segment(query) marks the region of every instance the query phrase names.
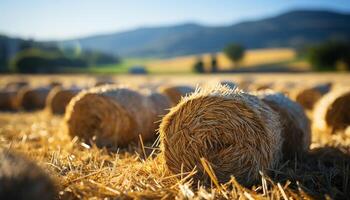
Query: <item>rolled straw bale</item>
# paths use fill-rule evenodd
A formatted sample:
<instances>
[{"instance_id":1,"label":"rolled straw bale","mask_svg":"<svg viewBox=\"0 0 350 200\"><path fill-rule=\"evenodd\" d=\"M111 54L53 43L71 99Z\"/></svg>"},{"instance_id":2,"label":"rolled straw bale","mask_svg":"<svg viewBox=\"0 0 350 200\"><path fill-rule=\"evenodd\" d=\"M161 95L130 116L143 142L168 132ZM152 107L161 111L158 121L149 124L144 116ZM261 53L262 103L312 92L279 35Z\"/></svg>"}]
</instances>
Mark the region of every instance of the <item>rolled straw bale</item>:
<instances>
[{"instance_id":1,"label":"rolled straw bale","mask_svg":"<svg viewBox=\"0 0 350 200\"><path fill-rule=\"evenodd\" d=\"M16 99L19 106L21 108L28 111L42 109L45 107L46 99L51 89L52 88L46 87L42 87L36 88L24 87L26 88L21 88L18 92Z\"/></svg>"},{"instance_id":2,"label":"rolled straw bale","mask_svg":"<svg viewBox=\"0 0 350 200\"><path fill-rule=\"evenodd\" d=\"M281 158L282 139L281 134L281 125L277 113L266 104L254 96L243 92L237 89L230 89L224 86L219 85L212 88L200 89L191 95L186 97L167 114L163 119L160 126L161 154L168 169L176 174L183 172L191 172L196 166L197 172L194 176L194 179L208 184L209 180L209 176L205 173L201 158L203 158L209 162L219 182L227 182L232 174L241 184L249 185L259 180L259 171L264 171L267 169L273 169L278 163Z\"/></svg>"},{"instance_id":3,"label":"rolled straw bale","mask_svg":"<svg viewBox=\"0 0 350 200\"><path fill-rule=\"evenodd\" d=\"M264 90L273 89L274 85L275 84L271 82L269 83L259 83L252 85L252 86L251 90L260 91L260 90Z\"/></svg>"},{"instance_id":4,"label":"rolled straw bale","mask_svg":"<svg viewBox=\"0 0 350 200\"><path fill-rule=\"evenodd\" d=\"M350 124L350 88L339 88L335 89L321 98L319 102L316 104L315 109L313 115L313 130L320 132L330 133L331 134L335 133L339 131L344 131Z\"/></svg>"},{"instance_id":5,"label":"rolled straw bale","mask_svg":"<svg viewBox=\"0 0 350 200\"><path fill-rule=\"evenodd\" d=\"M156 117L155 104L150 97L141 93L136 90L124 86L110 85L106 85L104 86L97 87L78 93L70 102L67 107L65 118L69 134L74 137L77 136L88 142L94 139L98 146L115 147L121 147L126 146L132 142L137 142L139 133L145 141L154 134L154 122L158 120Z\"/></svg>"},{"instance_id":6,"label":"rolled straw bale","mask_svg":"<svg viewBox=\"0 0 350 200\"><path fill-rule=\"evenodd\" d=\"M255 80L253 77L246 77L241 80L240 81L238 84L239 88L240 88L247 91L248 90L251 88L252 84L254 84Z\"/></svg>"},{"instance_id":7,"label":"rolled straw bale","mask_svg":"<svg viewBox=\"0 0 350 200\"><path fill-rule=\"evenodd\" d=\"M279 114L281 125L282 123L282 136L283 140L282 149L284 159L292 159L296 156L303 155L307 152L311 143L311 135L309 119L308 119L301 106L287 97L281 93L275 92L271 90L267 90L254 93L267 104L275 111Z\"/></svg>"},{"instance_id":8,"label":"rolled straw bale","mask_svg":"<svg viewBox=\"0 0 350 200\"><path fill-rule=\"evenodd\" d=\"M75 95L79 93L80 89L78 88L72 88L66 89L58 86L58 87L53 88L49 93L46 100L46 107L48 111L52 114L64 114L65 112L66 107L70 101Z\"/></svg>"},{"instance_id":9,"label":"rolled straw bale","mask_svg":"<svg viewBox=\"0 0 350 200\"><path fill-rule=\"evenodd\" d=\"M9 82L6 84L6 88L19 88L24 87L29 85L30 84L26 81L11 81L13 82Z\"/></svg>"},{"instance_id":10,"label":"rolled straw bale","mask_svg":"<svg viewBox=\"0 0 350 200\"><path fill-rule=\"evenodd\" d=\"M329 92L332 86L332 84L330 83L327 83L323 84L317 85L313 87L300 90L297 94L295 98L296 102L297 102L305 109L309 110L313 110L314 106L319 99L324 95Z\"/></svg>"},{"instance_id":11,"label":"rolled straw bale","mask_svg":"<svg viewBox=\"0 0 350 200\"><path fill-rule=\"evenodd\" d=\"M161 93L169 97L174 105L176 105L179 101L180 103L181 98L194 92L195 91L193 87L187 86L165 86L159 88L160 93Z\"/></svg>"},{"instance_id":12,"label":"rolled straw bale","mask_svg":"<svg viewBox=\"0 0 350 200\"><path fill-rule=\"evenodd\" d=\"M0 199L14 199L18 200L33 199L52 200L56 199L56 190L54 185L49 176L41 169L37 165L21 156L4 150L0 150Z\"/></svg>"},{"instance_id":13,"label":"rolled straw bale","mask_svg":"<svg viewBox=\"0 0 350 200\"><path fill-rule=\"evenodd\" d=\"M17 90L13 89L5 89L0 91L0 110L3 111L13 111L17 110L16 98L17 94Z\"/></svg>"}]
</instances>

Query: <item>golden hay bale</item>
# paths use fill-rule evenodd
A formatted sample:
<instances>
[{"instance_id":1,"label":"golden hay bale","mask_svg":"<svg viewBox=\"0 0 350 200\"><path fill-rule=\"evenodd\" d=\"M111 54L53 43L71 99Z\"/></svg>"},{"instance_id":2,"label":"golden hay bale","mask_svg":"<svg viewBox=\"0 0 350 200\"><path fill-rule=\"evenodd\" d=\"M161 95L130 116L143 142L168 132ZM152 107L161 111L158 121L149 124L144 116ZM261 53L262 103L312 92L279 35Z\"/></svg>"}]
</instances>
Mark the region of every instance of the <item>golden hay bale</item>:
<instances>
[{"instance_id":1,"label":"golden hay bale","mask_svg":"<svg viewBox=\"0 0 350 200\"><path fill-rule=\"evenodd\" d=\"M320 132L331 133L331 134L335 133L339 131L344 131L350 124L350 88L339 88L334 90L322 97L318 103L316 104L315 109L313 115L313 130Z\"/></svg>"},{"instance_id":2,"label":"golden hay bale","mask_svg":"<svg viewBox=\"0 0 350 200\"><path fill-rule=\"evenodd\" d=\"M258 91L272 89L274 87L274 83L270 82L271 83L260 83L252 85L251 91L252 90Z\"/></svg>"},{"instance_id":3,"label":"golden hay bale","mask_svg":"<svg viewBox=\"0 0 350 200\"><path fill-rule=\"evenodd\" d=\"M282 123L282 136L283 140L282 149L284 159L293 159L294 156L303 155L307 152L311 143L311 135L309 119L308 119L301 106L287 97L281 93L278 93L271 90L256 92L255 94L275 111L279 114L281 125Z\"/></svg>"},{"instance_id":4,"label":"golden hay bale","mask_svg":"<svg viewBox=\"0 0 350 200\"><path fill-rule=\"evenodd\" d=\"M66 107L70 101L80 90L81 89L75 88L65 89L61 87L58 86L58 87L53 88L49 93L46 100L46 107L48 111L52 114L64 114L65 112Z\"/></svg>"},{"instance_id":5,"label":"golden hay bale","mask_svg":"<svg viewBox=\"0 0 350 200\"><path fill-rule=\"evenodd\" d=\"M240 183L245 185L249 185L259 180L259 171L264 171L267 169L273 169L278 163L281 157L282 138L281 137L281 125L278 118L278 114L267 105L256 97L236 89L232 90L224 86L219 85L215 87L198 90L190 96L184 98L177 106L173 107L170 111L163 119L160 126L160 132L162 156L166 165L172 173L191 172L196 166L198 171L194 177L195 179L207 184L210 178L206 174L200 160L203 157L209 162L219 181L224 182L229 180L231 175L235 176Z\"/></svg>"},{"instance_id":6,"label":"golden hay bale","mask_svg":"<svg viewBox=\"0 0 350 200\"><path fill-rule=\"evenodd\" d=\"M317 85L313 87L304 89L298 92L295 98L296 102L297 102L305 109L309 110L313 110L314 106L321 97L330 91L332 84L330 83L325 83L327 84L323 84Z\"/></svg>"},{"instance_id":7,"label":"golden hay bale","mask_svg":"<svg viewBox=\"0 0 350 200\"><path fill-rule=\"evenodd\" d=\"M160 93L161 93L169 97L174 105L176 105L179 101L180 103L181 98L194 92L195 91L194 88L193 88L189 86L167 86L163 87L160 87L159 89Z\"/></svg>"},{"instance_id":8,"label":"golden hay bale","mask_svg":"<svg viewBox=\"0 0 350 200\"><path fill-rule=\"evenodd\" d=\"M17 110L16 100L17 92L16 90L12 89L5 89L0 91L0 110L3 111L13 111Z\"/></svg>"},{"instance_id":9,"label":"golden hay bale","mask_svg":"<svg viewBox=\"0 0 350 200\"><path fill-rule=\"evenodd\" d=\"M20 200L31 199L54 200L57 196L55 187L49 176L35 164L21 156L4 150L0 150L0 199L13 199Z\"/></svg>"},{"instance_id":10,"label":"golden hay bale","mask_svg":"<svg viewBox=\"0 0 350 200\"><path fill-rule=\"evenodd\" d=\"M252 77L246 77L241 80L240 81L238 84L239 88L243 89L244 90L249 90L249 87L250 89L252 85L255 81L256 80Z\"/></svg>"},{"instance_id":11,"label":"golden hay bale","mask_svg":"<svg viewBox=\"0 0 350 200\"><path fill-rule=\"evenodd\" d=\"M145 95L133 89L122 86L112 85L106 85L100 87L92 88L89 90L81 92L71 100L67 107L65 118L69 134L72 136L77 136L88 142L94 139L98 146L115 147L119 147L126 146L132 142L138 142L138 136L140 133L144 140L146 141L153 137L155 132L154 127L154 122L157 121L157 112L155 108L156 101L152 101L149 95ZM152 99L159 99L153 96Z\"/></svg>"},{"instance_id":12,"label":"golden hay bale","mask_svg":"<svg viewBox=\"0 0 350 200\"><path fill-rule=\"evenodd\" d=\"M34 110L43 109L45 106L46 99L51 88L45 87L34 88L24 87L26 88L21 88L18 92L16 99L18 106L22 109L29 111Z\"/></svg>"},{"instance_id":13,"label":"golden hay bale","mask_svg":"<svg viewBox=\"0 0 350 200\"><path fill-rule=\"evenodd\" d=\"M8 82L5 87L8 88L19 88L24 87L29 85L30 84L26 81L14 81L12 82Z\"/></svg>"}]
</instances>

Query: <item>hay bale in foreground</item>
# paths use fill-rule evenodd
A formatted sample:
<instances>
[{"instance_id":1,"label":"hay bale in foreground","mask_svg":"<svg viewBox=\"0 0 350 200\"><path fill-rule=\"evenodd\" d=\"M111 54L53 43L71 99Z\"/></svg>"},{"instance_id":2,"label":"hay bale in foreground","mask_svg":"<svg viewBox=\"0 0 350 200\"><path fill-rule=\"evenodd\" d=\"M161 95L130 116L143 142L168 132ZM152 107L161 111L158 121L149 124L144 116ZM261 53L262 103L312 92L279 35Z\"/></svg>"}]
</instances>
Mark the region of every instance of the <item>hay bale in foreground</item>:
<instances>
[{"instance_id":1,"label":"hay bale in foreground","mask_svg":"<svg viewBox=\"0 0 350 200\"><path fill-rule=\"evenodd\" d=\"M80 89L79 88L75 88L65 89L61 87L58 86L58 87L53 88L49 93L46 100L46 107L48 111L52 114L64 114L66 109L66 107L70 101L75 95L79 93Z\"/></svg>"},{"instance_id":2,"label":"hay bale in foreground","mask_svg":"<svg viewBox=\"0 0 350 200\"><path fill-rule=\"evenodd\" d=\"M318 103L316 104L315 109L313 115L313 130L320 132L328 133L332 134L340 131L344 131L350 124L350 88L339 88L334 90L322 97Z\"/></svg>"},{"instance_id":3,"label":"hay bale in foreground","mask_svg":"<svg viewBox=\"0 0 350 200\"><path fill-rule=\"evenodd\" d=\"M283 142L282 147L283 157L285 160L292 159L296 156L300 156L304 155L309 149L311 142L311 137L310 124L308 119L301 106L287 97L281 93L274 92L271 90L268 90L255 93L262 100L267 104L275 111L279 114L280 119L282 126L282 134Z\"/></svg>"},{"instance_id":4,"label":"hay bale in foreground","mask_svg":"<svg viewBox=\"0 0 350 200\"><path fill-rule=\"evenodd\" d=\"M77 136L88 142L94 140L98 146L115 147L124 147L133 142L138 142L140 133L144 141L154 138L155 128L154 123L160 119L157 118L161 105L152 100L149 96L127 87L114 85L106 85L100 87L92 88L89 90L81 92L71 100L67 107L65 118L69 134L74 137Z\"/></svg>"},{"instance_id":5,"label":"hay bale in foreground","mask_svg":"<svg viewBox=\"0 0 350 200\"><path fill-rule=\"evenodd\" d=\"M32 162L18 155L9 152L4 150L0 150L0 199L13 199L20 200L33 199L52 200L56 199L56 191L55 187L50 178L47 174L36 165Z\"/></svg>"},{"instance_id":6,"label":"hay bale in foreground","mask_svg":"<svg viewBox=\"0 0 350 200\"><path fill-rule=\"evenodd\" d=\"M25 88L21 88L18 92L16 99L18 106L22 109L27 110L25 111L30 111L42 109L44 108L46 103L46 99L51 89L52 88L46 87L32 88L26 87Z\"/></svg>"},{"instance_id":7,"label":"hay bale in foreground","mask_svg":"<svg viewBox=\"0 0 350 200\"><path fill-rule=\"evenodd\" d=\"M322 84L314 86L315 87L308 88L301 90L296 94L295 99L304 109L309 110L313 110L314 106L320 98L331 90L332 84L333 83L324 83L326 84Z\"/></svg>"},{"instance_id":8,"label":"hay bale in foreground","mask_svg":"<svg viewBox=\"0 0 350 200\"><path fill-rule=\"evenodd\" d=\"M161 93L167 96L172 101L173 105L175 105L180 102L181 98L194 92L195 91L193 87L187 86L166 86L164 87L160 87L159 89L160 93Z\"/></svg>"},{"instance_id":9,"label":"hay bale in foreground","mask_svg":"<svg viewBox=\"0 0 350 200\"><path fill-rule=\"evenodd\" d=\"M209 183L209 177L205 172L200 160L201 157L205 158L211 165L220 183L230 180L230 175L234 175L241 184L248 185L254 183L260 179L259 171L265 171L267 168L272 169L280 162L282 145L281 126L277 113L272 110L269 106L254 96L243 92L237 89L233 90L220 85L213 88L202 89L183 99L177 106L173 107L170 111L163 119L160 126L160 131L162 156L166 165L173 173L190 172L197 166L198 171L194 178L198 181L207 184Z\"/></svg>"},{"instance_id":10,"label":"hay bale in foreground","mask_svg":"<svg viewBox=\"0 0 350 200\"><path fill-rule=\"evenodd\" d=\"M3 111L13 111L17 110L17 106L16 101L17 91L13 89L5 89L0 91L0 110Z\"/></svg>"}]
</instances>

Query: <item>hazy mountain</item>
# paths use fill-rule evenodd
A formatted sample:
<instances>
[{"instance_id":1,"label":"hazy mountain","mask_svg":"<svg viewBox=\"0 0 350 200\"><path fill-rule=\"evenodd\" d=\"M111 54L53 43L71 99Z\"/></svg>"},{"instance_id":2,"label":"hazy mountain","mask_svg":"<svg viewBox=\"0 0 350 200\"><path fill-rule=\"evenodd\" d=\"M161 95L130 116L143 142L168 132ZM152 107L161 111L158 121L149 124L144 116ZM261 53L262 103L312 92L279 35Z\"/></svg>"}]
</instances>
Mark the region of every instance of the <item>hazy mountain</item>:
<instances>
[{"instance_id":1,"label":"hazy mountain","mask_svg":"<svg viewBox=\"0 0 350 200\"><path fill-rule=\"evenodd\" d=\"M227 43L234 42L240 43L248 48L283 47L298 47L307 44L314 43L328 39L333 39L350 40L350 14L346 14L328 11L318 11L302 10L289 12L278 16L255 21L249 21L227 26L208 27L195 24L187 24L172 26L161 27L141 28L135 30L111 34L101 35L58 42L64 46L72 46L80 44L83 49L92 49L123 56L172 56L220 51Z\"/></svg>"}]
</instances>

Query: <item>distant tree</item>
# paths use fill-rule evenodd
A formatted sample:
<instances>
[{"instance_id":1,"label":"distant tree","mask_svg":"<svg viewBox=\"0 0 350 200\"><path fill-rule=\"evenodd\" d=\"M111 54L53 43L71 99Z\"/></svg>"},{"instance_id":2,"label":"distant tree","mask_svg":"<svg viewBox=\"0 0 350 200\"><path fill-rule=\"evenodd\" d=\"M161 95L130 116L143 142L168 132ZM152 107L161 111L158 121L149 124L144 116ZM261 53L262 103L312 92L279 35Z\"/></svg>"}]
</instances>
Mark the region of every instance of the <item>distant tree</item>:
<instances>
[{"instance_id":1,"label":"distant tree","mask_svg":"<svg viewBox=\"0 0 350 200\"><path fill-rule=\"evenodd\" d=\"M119 58L115 56L103 53L102 53L95 51L85 51L87 52L83 52L81 55L82 58L87 61L90 66L94 66L112 64L116 64L120 62Z\"/></svg>"},{"instance_id":2,"label":"distant tree","mask_svg":"<svg viewBox=\"0 0 350 200\"><path fill-rule=\"evenodd\" d=\"M216 54L212 54L211 57L211 72L214 73L218 71L218 65L217 58Z\"/></svg>"},{"instance_id":3,"label":"distant tree","mask_svg":"<svg viewBox=\"0 0 350 200\"><path fill-rule=\"evenodd\" d=\"M198 73L204 73L205 71L204 67L204 63L202 59L203 58L198 57L197 60L193 66L193 70Z\"/></svg>"},{"instance_id":4,"label":"distant tree","mask_svg":"<svg viewBox=\"0 0 350 200\"><path fill-rule=\"evenodd\" d=\"M6 71L7 69L7 51L5 43L1 43L0 41L0 71L3 72L1 71Z\"/></svg>"},{"instance_id":5,"label":"distant tree","mask_svg":"<svg viewBox=\"0 0 350 200\"><path fill-rule=\"evenodd\" d=\"M245 51L244 47L238 44L235 44L234 43L227 45L223 50L227 57L232 61L234 65L232 66L234 67L243 59L245 52Z\"/></svg>"},{"instance_id":6,"label":"distant tree","mask_svg":"<svg viewBox=\"0 0 350 200\"><path fill-rule=\"evenodd\" d=\"M62 67L87 67L87 62L80 58L74 58L64 57L61 53L53 51L52 52L44 51L40 49L36 49L30 48L32 49L27 49L18 53L12 61L11 66L13 71L21 73L45 73L60 72Z\"/></svg>"},{"instance_id":7,"label":"distant tree","mask_svg":"<svg viewBox=\"0 0 350 200\"><path fill-rule=\"evenodd\" d=\"M307 53L307 57L312 66L315 70L322 71L332 71L337 70L337 63L341 63L346 66L347 70L349 70L350 64L350 43L344 42L334 41L330 41L310 48L309 49Z\"/></svg>"}]
</instances>

